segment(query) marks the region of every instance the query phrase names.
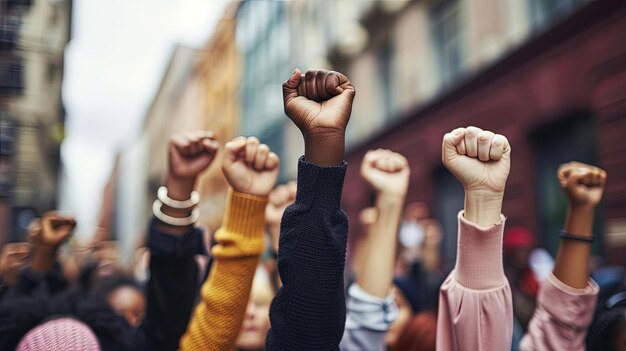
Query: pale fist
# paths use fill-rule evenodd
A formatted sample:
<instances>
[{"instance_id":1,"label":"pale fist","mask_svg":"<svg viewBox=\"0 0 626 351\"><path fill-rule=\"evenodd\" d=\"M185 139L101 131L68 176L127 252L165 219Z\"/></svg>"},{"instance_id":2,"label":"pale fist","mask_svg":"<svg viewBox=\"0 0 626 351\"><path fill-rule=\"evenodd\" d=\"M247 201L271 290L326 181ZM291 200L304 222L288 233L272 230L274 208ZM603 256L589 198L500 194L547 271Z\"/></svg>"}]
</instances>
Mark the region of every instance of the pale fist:
<instances>
[{"instance_id":1,"label":"pale fist","mask_svg":"<svg viewBox=\"0 0 626 351\"><path fill-rule=\"evenodd\" d=\"M344 132L351 114L352 104L355 94L355 89L345 75L338 72L325 70L308 70L303 76L297 68L289 79L283 85L284 109L286 114L296 125L304 135L333 132Z\"/></svg>"},{"instance_id":2,"label":"pale fist","mask_svg":"<svg viewBox=\"0 0 626 351\"><path fill-rule=\"evenodd\" d=\"M295 181L291 181L286 184L277 186L270 194L268 204L265 213L266 223L270 226L276 226L280 224L285 209L295 201L297 189L297 184Z\"/></svg>"},{"instance_id":3,"label":"pale fist","mask_svg":"<svg viewBox=\"0 0 626 351\"><path fill-rule=\"evenodd\" d=\"M510 168L510 158L511 148L507 139L502 135L474 127L458 128L449 133L445 134L442 146L442 161L445 166L461 183L467 192L474 190L503 194Z\"/></svg>"},{"instance_id":4,"label":"pale fist","mask_svg":"<svg viewBox=\"0 0 626 351\"><path fill-rule=\"evenodd\" d=\"M29 232L29 241L36 246L49 246L56 247L60 245L69 238L76 225L76 222L74 218L70 216L64 216L55 212L49 211L44 214L40 220L30 225Z\"/></svg>"},{"instance_id":5,"label":"pale fist","mask_svg":"<svg viewBox=\"0 0 626 351\"><path fill-rule=\"evenodd\" d=\"M169 169L170 173L174 178L185 179L194 179L211 164L214 159L219 147L219 142L215 140L213 132L207 131L194 131L177 134L171 137L169 145Z\"/></svg>"},{"instance_id":6,"label":"pale fist","mask_svg":"<svg viewBox=\"0 0 626 351\"><path fill-rule=\"evenodd\" d=\"M405 157L398 153L383 149L369 150L362 160L360 172L362 178L378 193L391 194L401 196L405 196L407 192L410 174L409 166Z\"/></svg>"},{"instance_id":7,"label":"pale fist","mask_svg":"<svg viewBox=\"0 0 626 351\"><path fill-rule=\"evenodd\" d=\"M606 181L607 173L603 170L597 167L578 162L569 162L560 166L557 172L557 177L561 186L564 190L569 202L572 207L581 207L592 208L598 205L602 197Z\"/></svg>"},{"instance_id":8,"label":"pale fist","mask_svg":"<svg viewBox=\"0 0 626 351\"><path fill-rule=\"evenodd\" d=\"M225 145L225 153L222 165L223 172L228 182L235 191L260 196L267 196L274 187L277 181L279 169L279 158L275 153L271 152L268 146L260 143L256 137L237 137Z\"/></svg>"}]
</instances>

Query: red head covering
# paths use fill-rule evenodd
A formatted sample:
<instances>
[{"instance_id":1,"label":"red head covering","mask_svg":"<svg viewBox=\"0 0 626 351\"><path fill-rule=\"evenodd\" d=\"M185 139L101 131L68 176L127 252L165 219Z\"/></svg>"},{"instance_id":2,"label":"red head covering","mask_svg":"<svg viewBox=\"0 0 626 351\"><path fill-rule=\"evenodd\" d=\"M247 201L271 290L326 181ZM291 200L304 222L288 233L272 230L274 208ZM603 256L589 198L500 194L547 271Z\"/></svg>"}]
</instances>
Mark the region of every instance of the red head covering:
<instances>
[{"instance_id":1,"label":"red head covering","mask_svg":"<svg viewBox=\"0 0 626 351\"><path fill-rule=\"evenodd\" d=\"M532 248L536 245L534 237L530 231L526 228L517 226L509 229L505 232L503 240L503 246L504 252L509 252L516 249L528 248Z\"/></svg>"}]
</instances>

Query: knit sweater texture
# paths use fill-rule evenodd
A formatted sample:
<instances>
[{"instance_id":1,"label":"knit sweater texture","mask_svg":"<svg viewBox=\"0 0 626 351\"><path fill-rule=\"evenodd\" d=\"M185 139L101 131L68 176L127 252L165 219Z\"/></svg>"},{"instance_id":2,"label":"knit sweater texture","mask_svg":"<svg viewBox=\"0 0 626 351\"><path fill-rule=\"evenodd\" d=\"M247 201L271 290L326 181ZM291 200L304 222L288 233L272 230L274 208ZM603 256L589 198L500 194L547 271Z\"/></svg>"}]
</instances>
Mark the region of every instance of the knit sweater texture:
<instances>
[{"instance_id":1,"label":"knit sweater texture","mask_svg":"<svg viewBox=\"0 0 626 351\"><path fill-rule=\"evenodd\" d=\"M333 167L322 167L304 161L301 157L298 167L298 188L295 202L287 208L282 218L278 257L278 269L283 285L276 295L271 305L270 312L271 328L266 339L266 350L338 350L343 333L346 316L343 273L345 264L348 227L347 217L340 207L342 190L347 164Z\"/></svg>"},{"instance_id":2,"label":"knit sweater texture","mask_svg":"<svg viewBox=\"0 0 626 351\"><path fill-rule=\"evenodd\" d=\"M232 349L242 323L259 257L263 249L263 237L264 215L267 198L237 192L232 190L229 192L223 225L216 233L217 245L211 250L215 261L208 279L201 288L201 301L195 310L186 332L181 339L180 350L228 350Z\"/></svg>"}]
</instances>

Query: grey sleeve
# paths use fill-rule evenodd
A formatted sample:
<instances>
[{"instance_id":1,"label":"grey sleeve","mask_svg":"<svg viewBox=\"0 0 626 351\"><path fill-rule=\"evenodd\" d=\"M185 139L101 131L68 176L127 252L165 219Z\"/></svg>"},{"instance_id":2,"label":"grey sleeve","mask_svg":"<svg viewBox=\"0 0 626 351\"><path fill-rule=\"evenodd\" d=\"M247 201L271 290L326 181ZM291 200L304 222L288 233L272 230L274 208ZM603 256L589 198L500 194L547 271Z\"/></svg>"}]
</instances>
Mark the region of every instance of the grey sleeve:
<instances>
[{"instance_id":1,"label":"grey sleeve","mask_svg":"<svg viewBox=\"0 0 626 351\"><path fill-rule=\"evenodd\" d=\"M341 351L355 351L359 350L376 351L385 351L384 337L389 327L395 320L397 316L397 307L394 302L392 293L384 299L371 295L366 292L355 283L348 290L346 327L340 345Z\"/></svg>"}]
</instances>

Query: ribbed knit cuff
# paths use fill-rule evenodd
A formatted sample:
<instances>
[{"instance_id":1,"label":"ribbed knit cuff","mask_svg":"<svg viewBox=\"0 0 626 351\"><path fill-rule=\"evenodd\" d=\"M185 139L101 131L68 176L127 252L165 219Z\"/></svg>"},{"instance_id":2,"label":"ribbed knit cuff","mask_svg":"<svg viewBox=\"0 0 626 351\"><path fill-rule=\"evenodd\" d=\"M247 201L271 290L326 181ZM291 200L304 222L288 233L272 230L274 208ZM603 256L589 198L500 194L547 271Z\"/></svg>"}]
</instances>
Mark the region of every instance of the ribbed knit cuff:
<instances>
[{"instance_id":1,"label":"ribbed knit cuff","mask_svg":"<svg viewBox=\"0 0 626 351\"><path fill-rule=\"evenodd\" d=\"M479 290L486 290L501 287L506 281L503 269L502 252L502 238L506 218L502 214L499 222L489 227L485 228L477 225L464 218L464 211L460 211L458 215L459 228L458 235L457 257L455 269L455 280L462 285L467 288Z\"/></svg>"},{"instance_id":2,"label":"ribbed knit cuff","mask_svg":"<svg viewBox=\"0 0 626 351\"><path fill-rule=\"evenodd\" d=\"M238 192L229 188L223 227L226 231L240 234L246 236L253 237L262 236L263 232L263 228L265 221L265 208L269 198Z\"/></svg>"},{"instance_id":3,"label":"ribbed knit cuff","mask_svg":"<svg viewBox=\"0 0 626 351\"><path fill-rule=\"evenodd\" d=\"M297 180L298 186L296 198L296 202L306 202L314 198L316 202L323 202L324 206L329 209L339 209L340 207L342 192L347 165L345 161L339 166L322 167L316 164L304 161L304 157L300 157L298 165L298 178Z\"/></svg>"},{"instance_id":4,"label":"ribbed knit cuff","mask_svg":"<svg viewBox=\"0 0 626 351\"><path fill-rule=\"evenodd\" d=\"M569 295L589 295L596 296L599 292L599 288L596 282L590 278L586 287L582 289L574 288L562 282L552 273L551 273L546 277L546 281L552 286L556 288L562 292ZM543 283L547 286L548 284Z\"/></svg>"}]
</instances>

